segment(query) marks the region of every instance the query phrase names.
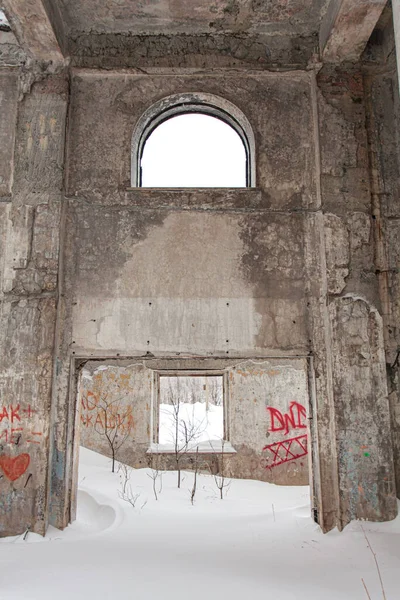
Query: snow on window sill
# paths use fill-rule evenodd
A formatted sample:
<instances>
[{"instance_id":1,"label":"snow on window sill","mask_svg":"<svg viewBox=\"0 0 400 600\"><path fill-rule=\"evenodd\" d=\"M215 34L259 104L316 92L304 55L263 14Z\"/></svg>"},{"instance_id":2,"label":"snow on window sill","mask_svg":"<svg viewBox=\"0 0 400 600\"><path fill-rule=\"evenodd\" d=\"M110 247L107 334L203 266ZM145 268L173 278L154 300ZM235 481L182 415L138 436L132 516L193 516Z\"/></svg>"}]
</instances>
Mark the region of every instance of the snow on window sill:
<instances>
[{"instance_id":1,"label":"snow on window sill","mask_svg":"<svg viewBox=\"0 0 400 600\"><path fill-rule=\"evenodd\" d=\"M179 454L192 454L196 453L198 447L198 452L204 454L219 454L223 452L225 454L236 454L236 451L230 442L224 441L223 444L221 440L212 442L206 441L200 442L195 445L191 445L187 450L181 450ZM165 444L151 443L147 451L147 454L175 454L175 449L173 444Z\"/></svg>"}]
</instances>

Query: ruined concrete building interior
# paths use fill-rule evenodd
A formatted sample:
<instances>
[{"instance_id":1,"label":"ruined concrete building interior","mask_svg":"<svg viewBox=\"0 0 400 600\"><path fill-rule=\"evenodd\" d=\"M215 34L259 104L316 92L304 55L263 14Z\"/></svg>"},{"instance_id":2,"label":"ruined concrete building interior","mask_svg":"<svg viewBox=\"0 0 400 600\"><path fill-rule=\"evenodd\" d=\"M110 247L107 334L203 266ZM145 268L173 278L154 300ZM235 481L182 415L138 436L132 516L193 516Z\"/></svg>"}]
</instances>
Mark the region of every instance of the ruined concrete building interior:
<instances>
[{"instance_id":1,"label":"ruined concrete building interior","mask_svg":"<svg viewBox=\"0 0 400 600\"><path fill-rule=\"evenodd\" d=\"M133 467L146 466L152 453L159 453L165 468L173 468L171 449L162 420L161 405L171 408L177 391L215 413L215 429L196 440L201 462L209 465L215 453L224 453L230 476L289 485L310 484L312 516L324 532L346 526L353 518L380 521L395 519L400 491L400 286L399 101L396 47L400 48L400 4L376 0L122 0L0 0L0 279L1 295L0 446L0 536L16 535L28 529L43 535L50 523L61 530L75 519L79 445L106 453L110 450L95 430L103 425L104 402L118 406L113 423L127 439L118 457ZM211 119L227 128L242 149L241 167L229 161L227 171L233 178L203 186L183 178L148 184L144 167L147 140L166 124L190 115ZM167 149L150 170L156 174L175 154ZM218 133L202 151L207 156L218 144ZM194 456L189 450L183 460L189 469ZM188 145L183 152L196 165Z\"/></svg>"}]
</instances>

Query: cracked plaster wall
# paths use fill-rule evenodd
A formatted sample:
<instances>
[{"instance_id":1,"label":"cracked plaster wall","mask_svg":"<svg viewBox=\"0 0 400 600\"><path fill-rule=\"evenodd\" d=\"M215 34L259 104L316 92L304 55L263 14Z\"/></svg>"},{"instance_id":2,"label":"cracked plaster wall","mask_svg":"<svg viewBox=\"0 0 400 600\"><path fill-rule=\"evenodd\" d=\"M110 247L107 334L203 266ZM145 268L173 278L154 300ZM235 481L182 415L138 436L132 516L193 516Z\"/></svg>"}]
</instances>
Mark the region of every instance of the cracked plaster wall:
<instances>
[{"instance_id":1,"label":"cracked plaster wall","mask_svg":"<svg viewBox=\"0 0 400 600\"><path fill-rule=\"evenodd\" d=\"M368 502L348 510L356 500L358 481L365 481L364 466L356 462L351 478L346 477L350 454L336 440L350 425L346 387L333 390L332 381L344 371L336 359L343 347L349 357L351 341L339 311L331 310L345 294L362 295L370 313L381 308L381 296L374 263L374 241L363 79L356 69L323 68L315 83L310 72L247 74L146 75L73 71L66 152L64 160L64 136L69 87L62 77L50 77L36 84L18 103L12 201L1 205L2 320L4 364L1 399L8 408L16 399L26 418L23 431L38 434L34 445L31 437L12 438L11 408L3 412L1 433L7 456L13 460L20 454L29 456L11 464L21 474L13 481L3 476L2 534L22 532L27 526L43 533L48 515L47 495L49 451L52 464L50 510L52 523L63 528L70 520L73 488L73 457L76 380L73 365L76 357L97 358L152 354L231 358L314 354L316 399L311 412L319 421L311 436L319 442L314 484L323 529L345 524L353 514L375 518L392 518L391 499L382 502L383 488L373 488ZM130 190L130 144L133 127L145 109L160 98L190 90L219 95L236 104L247 116L255 133L257 190ZM374 452L375 473L385 470L390 488L389 449L380 448L380 431L387 431L387 410L383 399L376 426L370 430L368 411L375 399L372 393L351 403ZM375 319L375 350L369 354L369 372L382 367L381 321ZM280 482L290 481L290 470L278 465ZM254 454L241 463L242 474L250 473ZM339 502L339 492L351 500L345 505ZM7 111L15 120L15 100ZM355 300L346 300L351 317ZM15 500L9 517L8 503ZM358 324L362 333L365 319Z\"/></svg>"},{"instance_id":2,"label":"cracked plaster wall","mask_svg":"<svg viewBox=\"0 0 400 600\"><path fill-rule=\"evenodd\" d=\"M393 442L397 492L400 498L400 388L398 351L400 347L400 279L399 275L400 263L400 177L400 106L394 36L391 11L387 10L380 27L370 41L364 54L368 115L368 124L373 180L374 215L376 246L376 266L379 273L381 299L383 308L383 321Z\"/></svg>"},{"instance_id":3,"label":"cracked plaster wall","mask_svg":"<svg viewBox=\"0 0 400 600\"><path fill-rule=\"evenodd\" d=\"M378 312L362 299L350 296L346 296L332 301L330 305L331 318L333 325L332 348L333 352L334 374L333 382L337 424L340 498L342 523L347 524L351 519L360 518L378 520L394 519L397 514L396 491L393 467L393 455L391 438L387 435L390 430L390 419L389 404L387 392L382 320Z\"/></svg>"},{"instance_id":4,"label":"cracked plaster wall","mask_svg":"<svg viewBox=\"0 0 400 600\"><path fill-rule=\"evenodd\" d=\"M319 412L323 424L325 412L330 436L336 439L337 470L334 479L340 481L336 491L340 507L339 516L340 528L357 516L380 519L382 513L391 519L395 513L394 480L391 443L387 444L388 420L389 412L384 374L385 368L383 340L383 327L381 319L376 319L369 343L373 346L366 356L354 359L351 355L355 351L354 336L358 339L365 338L363 330L367 316L355 318L362 296L366 313L376 315L375 308L382 309L382 299L376 267L376 251L374 231L374 217L372 213L369 143L366 125L368 118L363 74L358 69L331 67L324 67L317 77L321 159L321 201L324 212L324 235L325 241L330 330L326 338L327 348L326 359L330 364L332 383L331 401L333 410L329 415L322 407ZM373 373L372 391L357 390L357 382L363 380L350 365L351 360L360 368L364 366ZM360 448L370 448L374 438L374 450L367 455L372 459L368 465ZM377 393L381 399L380 411L376 413ZM382 431L386 432L383 440L378 439ZM381 482L379 477L384 473L385 481ZM357 421L357 430L351 425ZM347 298L343 302L338 296Z\"/></svg>"},{"instance_id":5,"label":"cracked plaster wall","mask_svg":"<svg viewBox=\"0 0 400 600\"><path fill-rule=\"evenodd\" d=\"M67 103L67 83L62 79L49 79L33 86L31 93L18 101L14 85L2 87L0 93L13 94L1 119L7 128L15 124L15 154L13 135L6 146L13 168L9 179L13 182L12 195L5 196L0 206L2 218L1 237L1 313L0 340L2 363L0 378L0 536L21 533L27 529L44 534L48 519L48 503L51 395L56 314L61 191L62 187L65 120Z\"/></svg>"},{"instance_id":6,"label":"cracked plaster wall","mask_svg":"<svg viewBox=\"0 0 400 600\"><path fill-rule=\"evenodd\" d=\"M331 371L335 364L330 343L330 330L338 325L323 305L332 297L349 293L362 294L371 304L380 305L379 292L375 271L363 82L359 70L342 71L331 68L319 73L314 101L311 76L307 73L227 76L98 75L78 70L73 78L68 149L67 193L69 197L65 253L66 327L60 361L64 366L64 390L67 386L70 352L89 357L184 353L228 357L315 352L318 399L329 389L330 401L324 405L318 401L315 409L320 419L321 487L326 517L324 528L346 523L350 513L342 513L333 489L344 480L339 471L349 457L335 441L335 426L344 426L339 419L340 404L331 387ZM129 190L130 138L135 123L146 108L163 97L190 89L217 94L235 103L246 114L255 132L257 189L185 191ZM357 475L348 484L347 495L354 496ZM387 463L387 456L377 452L376 461ZM367 430L360 404L357 415ZM346 402L345 389L339 401ZM388 414L382 413L383 428ZM382 357L371 356L372 364Z\"/></svg>"}]
</instances>

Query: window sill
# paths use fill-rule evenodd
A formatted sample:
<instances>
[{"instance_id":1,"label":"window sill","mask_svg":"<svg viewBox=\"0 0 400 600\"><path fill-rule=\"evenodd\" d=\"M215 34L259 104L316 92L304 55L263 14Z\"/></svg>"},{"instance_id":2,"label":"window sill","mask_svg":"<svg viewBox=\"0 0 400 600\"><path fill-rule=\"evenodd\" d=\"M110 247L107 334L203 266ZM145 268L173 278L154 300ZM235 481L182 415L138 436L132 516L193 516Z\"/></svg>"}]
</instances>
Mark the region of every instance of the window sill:
<instances>
[{"instance_id":1,"label":"window sill","mask_svg":"<svg viewBox=\"0 0 400 600\"><path fill-rule=\"evenodd\" d=\"M126 205L153 208L164 208L186 210L247 210L251 209L266 210L270 209L270 201L268 195L263 194L259 188L142 188L127 188L124 193Z\"/></svg>"},{"instance_id":2,"label":"window sill","mask_svg":"<svg viewBox=\"0 0 400 600\"><path fill-rule=\"evenodd\" d=\"M195 445L189 447L188 451L181 451L180 454L195 454L198 448L199 454L236 454L236 451L233 447L230 442L224 441L223 446L221 441L216 441L214 442L201 442ZM151 444L146 453L149 454L175 454L175 450L173 444L163 444L151 443Z\"/></svg>"}]
</instances>

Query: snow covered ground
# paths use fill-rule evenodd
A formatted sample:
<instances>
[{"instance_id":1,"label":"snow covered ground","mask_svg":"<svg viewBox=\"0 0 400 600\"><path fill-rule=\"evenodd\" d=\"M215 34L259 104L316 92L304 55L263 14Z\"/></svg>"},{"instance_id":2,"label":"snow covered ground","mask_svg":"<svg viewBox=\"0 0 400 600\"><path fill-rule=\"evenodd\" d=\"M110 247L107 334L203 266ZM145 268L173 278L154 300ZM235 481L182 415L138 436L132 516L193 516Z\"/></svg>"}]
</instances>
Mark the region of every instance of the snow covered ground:
<instances>
[{"instance_id":1,"label":"snow covered ground","mask_svg":"<svg viewBox=\"0 0 400 600\"><path fill-rule=\"evenodd\" d=\"M185 473L181 490L176 489L176 472L163 474L163 487L158 501L154 499L149 469L133 470L129 484L133 494L139 494L135 507L119 498L121 473L111 474L109 460L91 451L81 450L78 520L63 532L50 528L45 539L33 534L0 540L0 600L79 600L83 599L188 600L248 600L267 600L367 600L368 596L362 582L364 578L371 600L383 598L378 572L361 526L378 558L387 600L400 600L400 517L389 523L353 523L341 534L336 531L323 535L310 516L308 487L282 487L254 481L233 480L225 498L220 501L213 477L200 475L194 505L190 501L193 473Z\"/></svg>"}]
</instances>

